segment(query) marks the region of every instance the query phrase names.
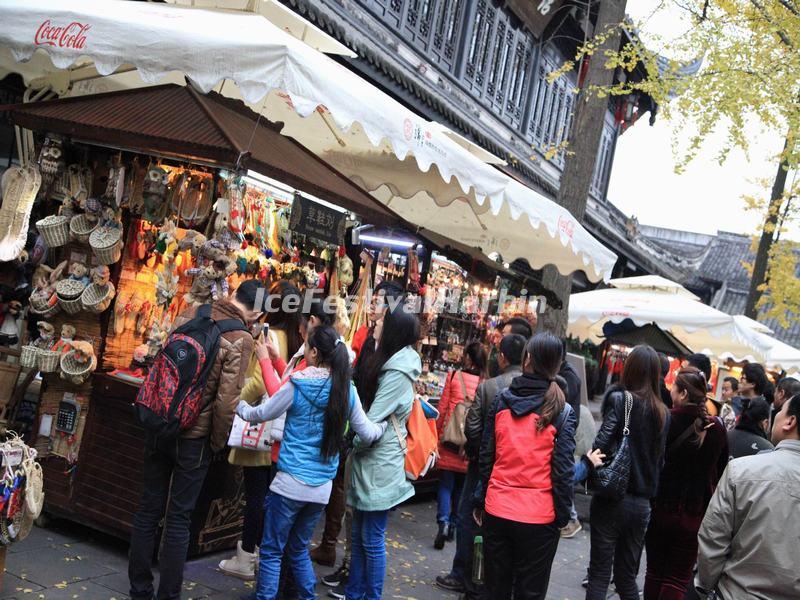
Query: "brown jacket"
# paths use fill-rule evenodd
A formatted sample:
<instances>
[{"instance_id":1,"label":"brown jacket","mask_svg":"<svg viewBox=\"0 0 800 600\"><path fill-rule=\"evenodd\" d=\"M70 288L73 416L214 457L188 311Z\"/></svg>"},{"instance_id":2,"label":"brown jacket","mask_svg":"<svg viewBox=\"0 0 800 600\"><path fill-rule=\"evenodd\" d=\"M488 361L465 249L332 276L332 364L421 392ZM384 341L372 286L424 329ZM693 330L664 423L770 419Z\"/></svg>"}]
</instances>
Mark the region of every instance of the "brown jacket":
<instances>
[{"instance_id":1,"label":"brown jacket","mask_svg":"<svg viewBox=\"0 0 800 600\"><path fill-rule=\"evenodd\" d=\"M210 443L213 451L219 451L225 448L241 390L244 384L246 371L253 351L254 342L251 333L244 331L232 331L221 335L219 348L214 364L209 374L203 399L206 406L200 414L195 425L182 436L186 438L200 438L210 436ZM244 315L230 300L221 300L212 306L212 318L217 321L228 319L237 319L246 324ZM197 311L197 307L191 307L177 317L174 326L176 328L192 319Z\"/></svg>"}]
</instances>

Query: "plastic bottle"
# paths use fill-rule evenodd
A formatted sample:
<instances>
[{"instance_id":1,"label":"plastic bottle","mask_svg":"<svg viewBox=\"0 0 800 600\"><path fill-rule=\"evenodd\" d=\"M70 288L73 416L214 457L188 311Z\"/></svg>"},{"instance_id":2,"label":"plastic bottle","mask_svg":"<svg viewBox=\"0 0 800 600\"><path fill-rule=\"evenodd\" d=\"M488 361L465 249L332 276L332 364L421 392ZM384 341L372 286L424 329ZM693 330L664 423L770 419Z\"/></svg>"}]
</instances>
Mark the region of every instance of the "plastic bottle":
<instances>
[{"instance_id":1,"label":"plastic bottle","mask_svg":"<svg viewBox=\"0 0 800 600\"><path fill-rule=\"evenodd\" d=\"M472 579L475 584L482 584L484 579L484 564L483 543L483 539L481 535L477 535L474 539L474 549L473 558Z\"/></svg>"}]
</instances>

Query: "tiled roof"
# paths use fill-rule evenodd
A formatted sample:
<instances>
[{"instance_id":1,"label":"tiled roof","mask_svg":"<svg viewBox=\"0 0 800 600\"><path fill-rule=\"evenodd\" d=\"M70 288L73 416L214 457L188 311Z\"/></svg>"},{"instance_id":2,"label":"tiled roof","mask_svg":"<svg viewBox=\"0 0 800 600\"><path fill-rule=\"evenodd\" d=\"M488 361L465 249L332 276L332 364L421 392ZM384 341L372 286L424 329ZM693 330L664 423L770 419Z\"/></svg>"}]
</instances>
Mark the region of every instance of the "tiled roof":
<instances>
[{"instance_id":1,"label":"tiled roof","mask_svg":"<svg viewBox=\"0 0 800 600\"><path fill-rule=\"evenodd\" d=\"M707 282L720 285L725 282L745 288L749 286L750 277L743 264L754 260L754 256L751 250L751 237L743 235L721 232L710 245L702 262L696 273L695 277Z\"/></svg>"}]
</instances>

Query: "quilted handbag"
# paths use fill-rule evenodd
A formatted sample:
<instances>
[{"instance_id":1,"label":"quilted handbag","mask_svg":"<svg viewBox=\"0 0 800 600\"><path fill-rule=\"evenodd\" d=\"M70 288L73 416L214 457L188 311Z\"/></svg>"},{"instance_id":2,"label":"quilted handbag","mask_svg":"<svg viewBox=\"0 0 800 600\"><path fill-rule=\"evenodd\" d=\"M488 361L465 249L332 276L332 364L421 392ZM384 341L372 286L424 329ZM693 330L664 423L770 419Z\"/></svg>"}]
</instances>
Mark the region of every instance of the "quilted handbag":
<instances>
[{"instance_id":1,"label":"quilted handbag","mask_svg":"<svg viewBox=\"0 0 800 600\"><path fill-rule=\"evenodd\" d=\"M625 391L624 396L625 401L624 412L624 423L622 431L622 437L612 460L592 472L592 485L594 493L602 497L617 500L622 499L626 493L629 480L631 461L629 442L629 430L630 418L633 402L633 398L630 392Z\"/></svg>"}]
</instances>

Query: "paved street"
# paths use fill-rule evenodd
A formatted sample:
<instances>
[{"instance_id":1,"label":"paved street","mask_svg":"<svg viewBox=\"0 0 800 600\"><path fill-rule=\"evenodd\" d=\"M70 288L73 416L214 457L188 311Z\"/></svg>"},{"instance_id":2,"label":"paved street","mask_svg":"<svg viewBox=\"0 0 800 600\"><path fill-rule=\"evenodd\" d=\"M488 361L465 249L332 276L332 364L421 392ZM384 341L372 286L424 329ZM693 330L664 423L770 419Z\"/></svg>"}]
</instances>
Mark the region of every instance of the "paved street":
<instances>
[{"instance_id":1,"label":"paved street","mask_svg":"<svg viewBox=\"0 0 800 600\"><path fill-rule=\"evenodd\" d=\"M24 600L121 600L126 597L128 586L127 575L126 544L75 524L63 522L54 522L48 529L35 528L28 539L12 547L7 560L7 570L0 597ZM388 570L384 598L411 599L421 600L457 597L433 586L436 575L448 571L452 558L454 544L448 544L444 551L433 550L435 503L430 495L419 500L400 507L391 515L388 540ZM584 530L572 540L561 540L553 569L549 597L555 600L576 600L584 596L580 583L588 561L589 541L588 531ZM216 569L221 556L214 555L193 561L187 565L184 598L236 599L250 591L248 585L223 575ZM578 495L578 510L582 517L587 515L588 497ZM320 584L318 591L320 598L325 597L325 588ZM317 568L321 576L331 569Z\"/></svg>"}]
</instances>

